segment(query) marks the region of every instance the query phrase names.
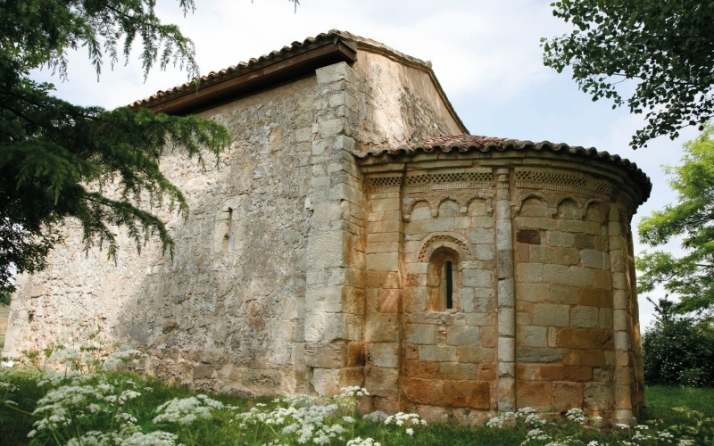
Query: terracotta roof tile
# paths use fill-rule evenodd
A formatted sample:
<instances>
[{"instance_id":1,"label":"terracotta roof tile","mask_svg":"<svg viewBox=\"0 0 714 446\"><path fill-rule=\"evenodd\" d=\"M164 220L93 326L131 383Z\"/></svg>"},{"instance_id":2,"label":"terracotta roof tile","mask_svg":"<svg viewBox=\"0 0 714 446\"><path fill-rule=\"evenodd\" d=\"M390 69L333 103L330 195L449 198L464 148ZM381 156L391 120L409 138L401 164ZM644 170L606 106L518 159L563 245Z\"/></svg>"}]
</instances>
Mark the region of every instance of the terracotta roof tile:
<instances>
[{"instance_id":1,"label":"terracotta roof tile","mask_svg":"<svg viewBox=\"0 0 714 446\"><path fill-rule=\"evenodd\" d=\"M266 55L251 59L247 62L241 62L227 68L217 71L212 71L200 78L202 88L220 81L227 77L233 77L260 67L261 65L270 63L282 58L296 51L309 48L340 37L345 40L363 44L371 47L385 50L398 56L429 67L430 64L399 52L385 45L368 38L361 37L347 32L333 29L325 33L321 33L313 37L308 37L303 42L295 41L289 46L285 46ZM133 102L129 107L146 107L157 101L196 89L195 83L188 82L167 90L161 90L149 97Z\"/></svg>"},{"instance_id":2,"label":"terracotta roof tile","mask_svg":"<svg viewBox=\"0 0 714 446\"><path fill-rule=\"evenodd\" d=\"M547 151L568 154L572 156L603 161L614 165L624 170L632 180L641 187L643 194L642 202L646 201L650 196L652 185L648 176L632 162L617 155L612 155L607 152L601 152L593 148L586 148L579 146L570 146L564 143L552 143L548 141L536 142L531 141L493 137L469 135L437 137L406 146L402 146L392 149L371 150L360 157L391 155L414 155L420 153L431 153L439 150L444 153L457 152L464 153L474 151L482 152L514 150L523 151Z\"/></svg>"}]
</instances>

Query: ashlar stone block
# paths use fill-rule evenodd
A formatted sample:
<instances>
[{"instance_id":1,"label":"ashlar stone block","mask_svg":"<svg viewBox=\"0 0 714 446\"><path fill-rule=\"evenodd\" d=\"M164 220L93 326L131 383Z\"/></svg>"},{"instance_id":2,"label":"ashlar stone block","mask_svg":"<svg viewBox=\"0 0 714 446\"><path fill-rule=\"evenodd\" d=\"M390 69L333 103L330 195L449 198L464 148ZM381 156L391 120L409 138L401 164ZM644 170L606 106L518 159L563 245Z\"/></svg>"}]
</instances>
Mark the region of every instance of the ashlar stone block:
<instances>
[{"instance_id":1,"label":"ashlar stone block","mask_svg":"<svg viewBox=\"0 0 714 446\"><path fill-rule=\"evenodd\" d=\"M563 353L561 349L547 348L538 348L522 347L516 349L516 362L521 363L549 363L562 361L563 357Z\"/></svg>"},{"instance_id":2,"label":"ashlar stone block","mask_svg":"<svg viewBox=\"0 0 714 446\"><path fill-rule=\"evenodd\" d=\"M408 324L406 331L406 339L409 344L427 344L431 345L436 344L438 333L438 325L414 324Z\"/></svg>"},{"instance_id":3,"label":"ashlar stone block","mask_svg":"<svg viewBox=\"0 0 714 446\"><path fill-rule=\"evenodd\" d=\"M580 306L572 309L572 327L590 328L598 327L599 321L599 312L597 307Z\"/></svg>"},{"instance_id":4,"label":"ashlar stone block","mask_svg":"<svg viewBox=\"0 0 714 446\"><path fill-rule=\"evenodd\" d=\"M549 246L554 247L573 247L575 242L575 238L572 233L557 231L547 231L547 241Z\"/></svg>"},{"instance_id":5,"label":"ashlar stone block","mask_svg":"<svg viewBox=\"0 0 714 446\"><path fill-rule=\"evenodd\" d=\"M447 336L447 343L450 345L457 345L478 346L480 343L480 332L478 327L464 326L454 326L449 329Z\"/></svg>"},{"instance_id":6,"label":"ashlar stone block","mask_svg":"<svg viewBox=\"0 0 714 446\"><path fill-rule=\"evenodd\" d=\"M399 361L399 347L397 343L371 343L367 345L367 354L368 362L373 365L379 367L395 368L398 367Z\"/></svg>"},{"instance_id":7,"label":"ashlar stone block","mask_svg":"<svg viewBox=\"0 0 714 446\"><path fill-rule=\"evenodd\" d=\"M517 329L517 345L520 347L539 347L543 348L548 347L547 327L533 326L519 326Z\"/></svg>"},{"instance_id":8,"label":"ashlar stone block","mask_svg":"<svg viewBox=\"0 0 714 446\"><path fill-rule=\"evenodd\" d=\"M524 263L517 265L516 276L518 282L531 283L539 283L543 281L543 272L544 266L539 263Z\"/></svg>"},{"instance_id":9,"label":"ashlar stone block","mask_svg":"<svg viewBox=\"0 0 714 446\"><path fill-rule=\"evenodd\" d=\"M446 362L442 362L440 365L440 374L442 378L452 380L472 380L476 378L476 364L470 364Z\"/></svg>"},{"instance_id":10,"label":"ashlar stone block","mask_svg":"<svg viewBox=\"0 0 714 446\"><path fill-rule=\"evenodd\" d=\"M533 321L535 325L555 327L566 327L570 325L570 307L566 305L546 304L535 304L534 307Z\"/></svg>"},{"instance_id":11,"label":"ashlar stone block","mask_svg":"<svg viewBox=\"0 0 714 446\"><path fill-rule=\"evenodd\" d=\"M463 272L463 277L464 285L470 287L486 288L492 285L493 276L491 271L482 270L468 269Z\"/></svg>"},{"instance_id":12,"label":"ashlar stone block","mask_svg":"<svg viewBox=\"0 0 714 446\"><path fill-rule=\"evenodd\" d=\"M425 361L450 362L456 362L457 360L456 347L452 346L423 345L422 345L418 347L419 359Z\"/></svg>"},{"instance_id":13,"label":"ashlar stone block","mask_svg":"<svg viewBox=\"0 0 714 446\"><path fill-rule=\"evenodd\" d=\"M603 269L603 257L602 252L590 249L586 249L581 252L581 262L584 267L599 269Z\"/></svg>"}]
</instances>

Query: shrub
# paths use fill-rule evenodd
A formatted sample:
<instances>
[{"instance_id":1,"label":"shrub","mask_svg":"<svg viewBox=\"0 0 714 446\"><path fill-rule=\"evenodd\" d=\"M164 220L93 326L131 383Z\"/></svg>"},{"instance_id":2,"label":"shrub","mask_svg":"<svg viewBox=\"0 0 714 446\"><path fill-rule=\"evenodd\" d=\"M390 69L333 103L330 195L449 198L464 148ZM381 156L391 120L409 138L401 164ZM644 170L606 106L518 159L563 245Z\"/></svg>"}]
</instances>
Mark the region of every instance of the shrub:
<instances>
[{"instance_id":1,"label":"shrub","mask_svg":"<svg viewBox=\"0 0 714 446\"><path fill-rule=\"evenodd\" d=\"M643 341L644 365L645 380L650 384L678 385L695 387L710 386L714 383L714 330L708 320L700 319L686 315L678 315L673 312L673 303L664 299L660 299L659 304L655 304L656 318L654 325L646 331Z\"/></svg>"}]
</instances>

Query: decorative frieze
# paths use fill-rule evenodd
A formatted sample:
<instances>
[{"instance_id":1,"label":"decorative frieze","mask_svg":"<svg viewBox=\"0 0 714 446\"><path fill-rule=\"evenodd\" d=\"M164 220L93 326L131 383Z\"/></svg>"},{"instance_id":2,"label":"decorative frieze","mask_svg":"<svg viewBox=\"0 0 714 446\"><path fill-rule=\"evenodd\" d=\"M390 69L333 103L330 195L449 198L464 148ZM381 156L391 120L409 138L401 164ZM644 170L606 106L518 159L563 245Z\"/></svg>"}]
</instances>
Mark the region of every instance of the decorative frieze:
<instances>
[{"instance_id":1,"label":"decorative frieze","mask_svg":"<svg viewBox=\"0 0 714 446\"><path fill-rule=\"evenodd\" d=\"M416 207L420 203L426 203L430 210L431 216L435 218L439 216L439 206L446 201L452 201L458 204L460 215L467 215L469 207L473 201L479 200L484 202L486 209L487 215L492 215L493 211L493 192L484 191L480 191L475 193L454 193L448 194L433 192L424 195L417 198L406 197L402 199L402 219L407 222L411 220L411 215Z\"/></svg>"},{"instance_id":2,"label":"decorative frieze","mask_svg":"<svg viewBox=\"0 0 714 446\"><path fill-rule=\"evenodd\" d=\"M515 185L519 188L524 188L559 191L564 191L595 196L602 198L610 198L613 192L613 188L612 184L606 181L596 179L581 173L572 173L559 171L551 169L515 168Z\"/></svg>"},{"instance_id":3,"label":"decorative frieze","mask_svg":"<svg viewBox=\"0 0 714 446\"><path fill-rule=\"evenodd\" d=\"M373 194L376 193L381 193L389 191L398 191L401 185L402 181L402 174L396 176L392 175L374 176L369 179L369 192Z\"/></svg>"},{"instance_id":4,"label":"decorative frieze","mask_svg":"<svg viewBox=\"0 0 714 446\"><path fill-rule=\"evenodd\" d=\"M448 171L420 172L406 175L404 192L407 194L441 190L470 189L484 189L491 188L493 184L493 174L491 169L485 168L479 169L472 169L468 171Z\"/></svg>"}]
</instances>

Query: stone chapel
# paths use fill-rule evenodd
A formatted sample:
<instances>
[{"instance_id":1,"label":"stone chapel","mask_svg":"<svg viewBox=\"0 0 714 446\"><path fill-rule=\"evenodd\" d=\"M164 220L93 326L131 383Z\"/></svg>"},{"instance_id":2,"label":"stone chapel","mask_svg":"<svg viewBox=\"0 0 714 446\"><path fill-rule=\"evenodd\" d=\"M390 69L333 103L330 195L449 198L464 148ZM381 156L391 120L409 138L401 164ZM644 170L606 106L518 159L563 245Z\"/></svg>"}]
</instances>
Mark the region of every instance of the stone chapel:
<instances>
[{"instance_id":1,"label":"stone chapel","mask_svg":"<svg viewBox=\"0 0 714 446\"><path fill-rule=\"evenodd\" d=\"M334 30L203 77L199 90L187 83L131 105L171 114L192 114L220 122L232 132L234 142L215 165L204 168L178 154L166 156L161 166L186 195L192 211L187 221L165 210L157 210L172 230L177 250L172 262L153 240L138 254L127 236L116 261L108 261L103 251L83 252L81 228L71 220L64 225L66 244L53 250L46 271L17 279L18 290L13 300L4 355L16 356L89 333L147 352L146 371L159 377L203 389L251 395L293 393L334 394L347 385L364 386L370 393L367 410L414 411L427 418L479 422L492 413L527 407L560 411L576 406L613 422L631 423L643 407L643 376L630 218L650 194L651 181L636 165L614 154L565 145L469 135L435 77L430 64L401 53L372 40Z\"/></svg>"}]
</instances>

